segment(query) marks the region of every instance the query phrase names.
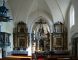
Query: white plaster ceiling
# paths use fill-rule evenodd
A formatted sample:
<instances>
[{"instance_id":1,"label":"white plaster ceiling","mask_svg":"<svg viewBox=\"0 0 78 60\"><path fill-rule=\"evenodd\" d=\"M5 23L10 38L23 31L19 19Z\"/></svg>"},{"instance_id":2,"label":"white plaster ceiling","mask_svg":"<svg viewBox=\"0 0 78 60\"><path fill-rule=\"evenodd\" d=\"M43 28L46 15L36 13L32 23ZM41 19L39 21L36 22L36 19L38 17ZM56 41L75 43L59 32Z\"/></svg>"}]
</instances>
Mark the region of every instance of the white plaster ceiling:
<instances>
[{"instance_id":1,"label":"white plaster ceiling","mask_svg":"<svg viewBox=\"0 0 78 60\"><path fill-rule=\"evenodd\" d=\"M21 21L21 20L27 23L28 24L30 24L27 26L31 26L30 25L35 19L39 17L39 16L43 16L44 18L47 16L47 19L51 20L52 24L54 21L54 23L58 21L64 22L67 10L71 0L9 0L7 1L9 6L10 6L12 13L14 21L15 22ZM47 15L45 16L42 15Z\"/></svg>"},{"instance_id":2,"label":"white plaster ceiling","mask_svg":"<svg viewBox=\"0 0 78 60\"><path fill-rule=\"evenodd\" d=\"M49 12L49 16L50 14L53 18L51 20L53 19L54 21L55 22L59 20L59 21L63 21L64 17L65 19L66 12L70 2L70 0L8 0L9 5L12 10L13 18L14 16L14 21L16 21L16 22L21 20L26 21L27 17L29 17L29 15L33 12L37 10L38 12L38 10L47 12L48 14Z\"/></svg>"}]
</instances>

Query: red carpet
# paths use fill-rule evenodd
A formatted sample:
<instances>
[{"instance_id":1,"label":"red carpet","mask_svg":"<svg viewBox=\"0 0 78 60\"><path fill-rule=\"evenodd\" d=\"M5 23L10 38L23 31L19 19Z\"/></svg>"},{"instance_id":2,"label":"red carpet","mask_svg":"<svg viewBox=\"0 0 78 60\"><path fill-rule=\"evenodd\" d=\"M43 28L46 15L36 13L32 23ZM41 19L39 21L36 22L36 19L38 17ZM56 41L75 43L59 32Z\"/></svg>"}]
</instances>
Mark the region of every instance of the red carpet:
<instances>
[{"instance_id":1,"label":"red carpet","mask_svg":"<svg viewBox=\"0 0 78 60\"><path fill-rule=\"evenodd\" d=\"M44 59L41 55L40 57L39 55L38 60L44 60Z\"/></svg>"},{"instance_id":2,"label":"red carpet","mask_svg":"<svg viewBox=\"0 0 78 60\"><path fill-rule=\"evenodd\" d=\"M38 60L45 60L43 58L39 58Z\"/></svg>"}]
</instances>

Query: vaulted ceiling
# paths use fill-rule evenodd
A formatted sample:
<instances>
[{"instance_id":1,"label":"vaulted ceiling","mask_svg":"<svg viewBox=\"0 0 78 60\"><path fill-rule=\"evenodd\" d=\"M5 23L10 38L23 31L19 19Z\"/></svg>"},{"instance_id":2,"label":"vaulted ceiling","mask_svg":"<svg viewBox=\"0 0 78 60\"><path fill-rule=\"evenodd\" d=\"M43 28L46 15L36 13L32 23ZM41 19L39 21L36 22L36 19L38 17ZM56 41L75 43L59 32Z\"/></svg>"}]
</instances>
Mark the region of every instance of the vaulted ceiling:
<instances>
[{"instance_id":1,"label":"vaulted ceiling","mask_svg":"<svg viewBox=\"0 0 78 60\"><path fill-rule=\"evenodd\" d=\"M14 19L15 22L16 20L16 22L21 20L26 21L29 19L27 18L32 18L30 19L35 20L35 18L39 17L42 12L43 16L45 14L47 17L55 22L58 21L62 21L62 23L65 18L66 13L69 5L70 4L70 0L8 0L8 4L10 7L11 8Z\"/></svg>"},{"instance_id":2,"label":"vaulted ceiling","mask_svg":"<svg viewBox=\"0 0 78 60\"><path fill-rule=\"evenodd\" d=\"M28 26L32 25L35 21L37 21L40 16L42 16L44 20L49 21L49 23L54 23L58 21L64 22L66 16L67 10L68 12L68 8L70 4L70 1L72 0L8 0L7 2L11 10L14 22L24 21L25 22L29 25Z\"/></svg>"}]
</instances>

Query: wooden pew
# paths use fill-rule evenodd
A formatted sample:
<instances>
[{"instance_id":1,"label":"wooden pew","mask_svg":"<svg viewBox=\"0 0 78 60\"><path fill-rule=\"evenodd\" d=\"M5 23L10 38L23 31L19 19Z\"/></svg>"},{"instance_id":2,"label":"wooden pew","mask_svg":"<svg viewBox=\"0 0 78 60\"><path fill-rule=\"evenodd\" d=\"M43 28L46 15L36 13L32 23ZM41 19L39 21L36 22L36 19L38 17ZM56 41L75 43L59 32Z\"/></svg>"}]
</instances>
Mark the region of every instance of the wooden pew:
<instances>
[{"instance_id":1,"label":"wooden pew","mask_svg":"<svg viewBox=\"0 0 78 60\"><path fill-rule=\"evenodd\" d=\"M2 59L3 60L32 60L32 56L9 56Z\"/></svg>"},{"instance_id":2,"label":"wooden pew","mask_svg":"<svg viewBox=\"0 0 78 60\"><path fill-rule=\"evenodd\" d=\"M70 58L57 58L57 60L73 60Z\"/></svg>"}]
</instances>

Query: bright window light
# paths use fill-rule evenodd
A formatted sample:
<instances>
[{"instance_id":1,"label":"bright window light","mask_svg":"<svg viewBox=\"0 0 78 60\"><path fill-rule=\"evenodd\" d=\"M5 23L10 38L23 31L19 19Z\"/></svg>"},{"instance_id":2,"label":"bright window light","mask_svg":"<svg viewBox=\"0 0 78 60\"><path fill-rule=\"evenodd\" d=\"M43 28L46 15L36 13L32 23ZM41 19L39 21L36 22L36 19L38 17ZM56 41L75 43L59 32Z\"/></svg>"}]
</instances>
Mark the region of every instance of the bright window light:
<instances>
[{"instance_id":1,"label":"bright window light","mask_svg":"<svg viewBox=\"0 0 78 60\"><path fill-rule=\"evenodd\" d=\"M75 13L74 8L75 7L71 6L70 11L70 29L74 24L75 26Z\"/></svg>"}]
</instances>

